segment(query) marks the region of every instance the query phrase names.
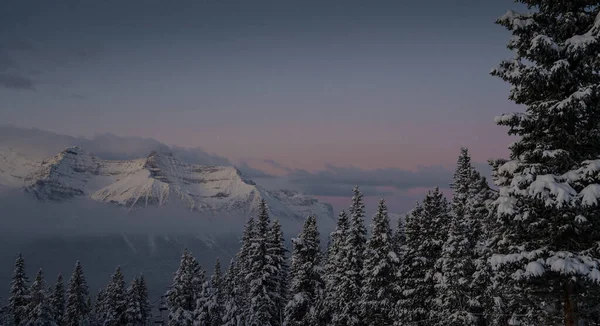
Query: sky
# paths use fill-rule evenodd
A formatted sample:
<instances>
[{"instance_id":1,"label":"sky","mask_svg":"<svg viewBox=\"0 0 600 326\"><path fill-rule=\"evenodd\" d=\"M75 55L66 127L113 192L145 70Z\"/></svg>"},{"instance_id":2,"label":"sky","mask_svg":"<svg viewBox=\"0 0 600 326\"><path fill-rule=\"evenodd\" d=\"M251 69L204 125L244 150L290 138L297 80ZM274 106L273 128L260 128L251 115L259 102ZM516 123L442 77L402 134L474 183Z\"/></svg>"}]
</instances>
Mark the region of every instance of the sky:
<instances>
[{"instance_id":1,"label":"sky","mask_svg":"<svg viewBox=\"0 0 600 326\"><path fill-rule=\"evenodd\" d=\"M313 1L150 0L58 1L7 0L0 2L0 119L2 123L84 137L108 133L122 136L152 138L169 145L193 147L276 174L299 170L310 173L313 179L335 166L337 173L404 172L428 174L426 170L437 167L452 168L461 146L468 146L475 161L483 165L489 158L506 157L510 141L505 129L494 125L494 116L521 109L507 100L509 86L488 72L503 59L511 57L505 45L511 35L493 21L504 13L520 7L509 0L487 1L474 0L368 1L344 0Z\"/></svg>"}]
</instances>

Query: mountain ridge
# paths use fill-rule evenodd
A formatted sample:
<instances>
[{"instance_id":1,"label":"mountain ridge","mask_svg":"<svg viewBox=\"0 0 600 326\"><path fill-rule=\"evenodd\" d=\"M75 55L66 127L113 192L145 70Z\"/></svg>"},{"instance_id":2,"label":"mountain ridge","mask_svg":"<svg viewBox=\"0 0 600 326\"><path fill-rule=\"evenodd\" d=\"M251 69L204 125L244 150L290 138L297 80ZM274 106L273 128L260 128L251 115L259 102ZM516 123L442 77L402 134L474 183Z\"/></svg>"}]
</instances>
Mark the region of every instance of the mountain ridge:
<instances>
[{"instance_id":1,"label":"mountain ridge","mask_svg":"<svg viewBox=\"0 0 600 326\"><path fill-rule=\"evenodd\" d=\"M148 157L128 160L108 160L97 157L76 145L65 149L52 157L39 161L28 159L11 149L0 149L0 185L21 189L42 201L57 201L61 202L78 197L86 197L99 202L114 204L130 209L153 206L158 206L178 204L190 210L209 215L216 215L224 213L239 213L250 215L255 211L260 200L265 200L274 216L297 218L303 218L312 213L322 218L333 218L332 206L291 190L274 190L261 187L233 166L204 165L185 163L167 152L151 151Z\"/></svg>"}]
</instances>

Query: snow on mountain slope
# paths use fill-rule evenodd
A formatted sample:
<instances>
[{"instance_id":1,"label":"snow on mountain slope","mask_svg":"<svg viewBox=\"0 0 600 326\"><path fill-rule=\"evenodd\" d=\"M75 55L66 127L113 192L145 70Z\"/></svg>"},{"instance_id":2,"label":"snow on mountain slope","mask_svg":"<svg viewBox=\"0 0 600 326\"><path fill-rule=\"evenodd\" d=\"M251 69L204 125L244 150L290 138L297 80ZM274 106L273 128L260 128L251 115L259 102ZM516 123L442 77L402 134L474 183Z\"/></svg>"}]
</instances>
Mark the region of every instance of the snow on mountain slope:
<instances>
[{"instance_id":1,"label":"snow on mountain slope","mask_svg":"<svg viewBox=\"0 0 600 326\"><path fill-rule=\"evenodd\" d=\"M267 190L246 178L235 167L219 166L204 166L183 163L169 154L153 152L146 158L122 161L103 160L78 147L70 147L51 158L40 163L29 161L10 151L0 150L0 185L23 188L26 192L31 193L41 200L64 201L75 197L86 196L97 201L116 204L131 209L141 207L181 204L193 211L211 215L230 213L252 214L261 198L265 199L272 213L276 216L303 218L312 212L321 217L334 217L331 206L299 193L285 190Z\"/></svg>"},{"instance_id":2,"label":"snow on mountain slope","mask_svg":"<svg viewBox=\"0 0 600 326\"><path fill-rule=\"evenodd\" d=\"M0 148L0 184L9 187L18 187L22 185L24 181L24 177L30 173L38 167L40 163L29 160L9 148Z\"/></svg>"}]
</instances>

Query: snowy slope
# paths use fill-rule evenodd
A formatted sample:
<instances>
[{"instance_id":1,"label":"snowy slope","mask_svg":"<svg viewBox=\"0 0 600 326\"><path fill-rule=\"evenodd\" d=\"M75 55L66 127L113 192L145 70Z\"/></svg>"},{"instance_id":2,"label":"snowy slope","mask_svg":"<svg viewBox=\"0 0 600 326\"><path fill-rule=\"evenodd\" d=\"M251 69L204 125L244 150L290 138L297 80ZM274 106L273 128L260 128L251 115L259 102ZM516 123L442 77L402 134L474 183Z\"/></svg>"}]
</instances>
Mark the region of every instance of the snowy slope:
<instances>
[{"instance_id":1,"label":"snowy slope","mask_svg":"<svg viewBox=\"0 0 600 326\"><path fill-rule=\"evenodd\" d=\"M331 206L299 193L283 190L266 190L242 175L236 168L225 166L204 166L183 163L169 154L153 152L147 157L133 160L118 161L101 159L78 147L69 147L51 158L40 162L29 160L8 149L0 149L0 185L15 188L21 188L41 200L64 201L77 197L86 196L96 201L120 205L130 209L149 206L182 205L190 210L212 215L228 213L252 214L260 199L265 199L272 213L279 217L305 218L311 212L320 217L334 217Z\"/></svg>"}]
</instances>

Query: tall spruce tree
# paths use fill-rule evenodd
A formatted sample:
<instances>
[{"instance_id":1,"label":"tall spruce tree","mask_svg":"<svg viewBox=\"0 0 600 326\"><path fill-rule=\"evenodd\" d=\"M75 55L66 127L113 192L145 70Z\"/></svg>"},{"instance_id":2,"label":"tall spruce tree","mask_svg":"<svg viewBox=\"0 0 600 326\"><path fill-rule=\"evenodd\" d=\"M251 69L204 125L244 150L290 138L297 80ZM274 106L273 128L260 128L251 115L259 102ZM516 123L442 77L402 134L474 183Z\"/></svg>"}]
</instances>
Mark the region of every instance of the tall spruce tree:
<instances>
[{"instance_id":1,"label":"tall spruce tree","mask_svg":"<svg viewBox=\"0 0 600 326\"><path fill-rule=\"evenodd\" d=\"M125 313L127 308L127 299L126 286L120 266L116 268L115 272L112 276L110 281L106 288L105 295L106 309L104 319L104 325L109 326L117 326L126 324L126 317Z\"/></svg>"},{"instance_id":2,"label":"tall spruce tree","mask_svg":"<svg viewBox=\"0 0 600 326\"><path fill-rule=\"evenodd\" d=\"M63 277L60 273L57 278L56 283L49 294L49 303L51 310L54 322L59 326L61 326L65 311L65 293Z\"/></svg>"},{"instance_id":3,"label":"tall spruce tree","mask_svg":"<svg viewBox=\"0 0 600 326\"><path fill-rule=\"evenodd\" d=\"M242 308L240 304L240 298L244 298L241 286L238 282L239 278L237 277L238 273L236 262L232 259L229 267L224 279L225 298L224 313L222 321L223 321L222 326L243 326L243 315Z\"/></svg>"},{"instance_id":4,"label":"tall spruce tree","mask_svg":"<svg viewBox=\"0 0 600 326\"><path fill-rule=\"evenodd\" d=\"M96 297L93 310L93 317L94 325L100 326L104 325L104 320L106 313L106 302L105 289L100 289L97 294Z\"/></svg>"},{"instance_id":5,"label":"tall spruce tree","mask_svg":"<svg viewBox=\"0 0 600 326\"><path fill-rule=\"evenodd\" d=\"M395 251L397 255L399 255L400 259L402 259L403 254L406 248L406 237L405 220L401 217L399 217L397 221L396 232L395 230L394 239Z\"/></svg>"},{"instance_id":6,"label":"tall spruce tree","mask_svg":"<svg viewBox=\"0 0 600 326\"><path fill-rule=\"evenodd\" d=\"M525 112L505 114L495 119L497 124L509 127L509 133L520 138L510 146L510 160L496 165L497 181L499 193L495 208L502 240L496 243L492 260L497 285L507 314L512 314L511 322L523 325L547 325L561 323L569 326L597 320L599 311L594 307L600 299L598 267L600 231L600 212L597 207L600 181L598 165L600 153L600 62L598 58L600 51L600 2L584 0L561 1L519 0L532 10L527 13L509 12L496 21L514 35L507 46L515 56L502 62L491 73L512 85L509 99L525 107Z\"/></svg>"},{"instance_id":7,"label":"tall spruce tree","mask_svg":"<svg viewBox=\"0 0 600 326\"><path fill-rule=\"evenodd\" d=\"M474 250L474 257L473 262L475 271L472 276L470 306L476 320L477 325L482 326L489 325L493 325L493 322L501 319L494 316L501 312L494 309L495 304L494 302L492 278L492 270L489 262L492 255L491 249L500 238L497 232L497 223L495 217L491 213L491 207L497 196L496 192L491 189L488 184L486 178L475 172L472 176L469 199L466 212L473 220L478 221L477 240Z\"/></svg>"},{"instance_id":8,"label":"tall spruce tree","mask_svg":"<svg viewBox=\"0 0 600 326\"><path fill-rule=\"evenodd\" d=\"M346 255L345 259L346 267L346 274L342 285L349 292L347 296L356 299L347 302L348 306L346 310L347 318L350 326L359 325L363 324L360 318L360 309L358 299L361 295L362 281L361 276L364 260L364 253L366 246L367 231L365 224L365 207L363 201L363 196L357 185L353 189L352 203L349 209L350 215L350 225L344 248Z\"/></svg>"},{"instance_id":9,"label":"tall spruce tree","mask_svg":"<svg viewBox=\"0 0 600 326\"><path fill-rule=\"evenodd\" d=\"M169 326L189 326L193 325L194 317L194 312L197 304L197 300L202 292L203 286L205 282L205 273L196 260L186 248L181 258L180 265L174 276L173 283L166 295L167 299L167 308L169 312L168 323Z\"/></svg>"},{"instance_id":10,"label":"tall spruce tree","mask_svg":"<svg viewBox=\"0 0 600 326\"><path fill-rule=\"evenodd\" d=\"M250 298L249 293L250 289L249 280L247 277L250 271L249 257L255 230L255 221L253 217L250 217L247 222L242 236L240 249L236 256L237 260L236 265L236 283L241 292L237 304L241 309L240 313L243 320L246 320L245 315L249 307Z\"/></svg>"},{"instance_id":11,"label":"tall spruce tree","mask_svg":"<svg viewBox=\"0 0 600 326\"><path fill-rule=\"evenodd\" d=\"M434 322L438 325L462 325L473 323L477 317L474 313L480 314L481 312L474 309L472 300L475 295L472 287L475 268L474 260L476 259L475 248L479 234L479 220L469 212L469 206L472 194L473 183L479 181L473 177L478 175L472 165L468 149L463 147L459 156L453 182L450 187L454 190L450 220L450 227L448 237L443 245L441 256L436 263L436 269L439 273L435 287L437 293L433 313L436 317Z\"/></svg>"},{"instance_id":12,"label":"tall spruce tree","mask_svg":"<svg viewBox=\"0 0 600 326\"><path fill-rule=\"evenodd\" d=\"M383 198L379 202L377 212L373 218L372 231L371 235L367 243L367 248L365 252L365 260L362 273L362 295L360 299L360 305L363 323L368 326L389 325L393 324L394 317L393 313L396 302L399 299L397 290L391 285L395 284L400 261L396 253L393 238L393 233L389 221L387 207Z\"/></svg>"},{"instance_id":13,"label":"tall spruce tree","mask_svg":"<svg viewBox=\"0 0 600 326\"><path fill-rule=\"evenodd\" d=\"M267 252L275 269L273 270L274 288L270 290L273 294L273 299L275 302L275 314L272 323L274 325L281 325L283 318L283 312L288 300L288 284L289 268L286 255L287 254L287 250L285 246L285 240L281 226L278 220L275 220L270 228L267 241L268 241L268 245Z\"/></svg>"},{"instance_id":14,"label":"tall spruce tree","mask_svg":"<svg viewBox=\"0 0 600 326\"><path fill-rule=\"evenodd\" d=\"M346 262L345 258L346 256L345 247L349 229L349 221L348 216L343 209L338 216L336 230L330 234L327 259L325 266L325 303L324 312L326 315L326 322L332 326L343 325L347 325L346 305L352 298L344 297L349 294L342 286L345 274Z\"/></svg>"},{"instance_id":15,"label":"tall spruce tree","mask_svg":"<svg viewBox=\"0 0 600 326\"><path fill-rule=\"evenodd\" d=\"M306 220L304 224L303 229L298 238L293 239L293 245L291 267L290 300L286 306L284 313L284 326L304 326L315 325L315 310L314 305L324 285L320 263L320 242L316 219L315 215L310 215Z\"/></svg>"},{"instance_id":16,"label":"tall spruce tree","mask_svg":"<svg viewBox=\"0 0 600 326\"><path fill-rule=\"evenodd\" d=\"M194 325L203 326L220 326L223 324L224 308L223 283L220 261L217 257L213 274L211 277L210 281L205 283L201 294L197 302Z\"/></svg>"},{"instance_id":17,"label":"tall spruce tree","mask_svg":"<svg viewBox=\"0 0 600 326\"><path fill-rule=\"evenodd\" d=\"M91 311L91 308L89 304L89 290L84 276L84 272L80 262L77 260L74 271L70 279L66 295L66 303L64 321L64 325L69 326L85 326L90 325L91 321L90 315Z\"/></svg>"},{"instance_id":18,"label":"tall spruce tree","mask_svg":"<svg viewBox=\"0 0 600 326\"><path fill-rule=\"evenodd\" d=\"M140 286L140 281L138 277L134 277L132 281L127 290L126 301L124 316L125 325L130 326L139 326L144 324L144 320L142 314L142 300Z\"/></svg>"},{"instance_id":19,"label":"tall spruce tree","mask_svg":"<svg viewBox=\"0 0 600 326\"><path fill-rule=\"evenodd\" d=\"M442 245L446 241L449 210L448 203L441 192L437 189L428 193L422 203L417 205L408 215L406 221L406 232L407 242L405 255L400 267L398 290L402 292L402 296L398 303L396 311L397 315L395 325L426 321L430 322L437 317L431 309L434 303L435 295L435 280L438 273L436 269L436 262L441 257Z\"/></svg>"},{"instance_id":20,"label":"tall spruce tree","mask_svg":"<svg viewBox=\"0 0 600 326\"><path fill-rule=\"evenodd\" d=\"M250 304L247 310L247 324L250 326L267 326L272 325L273 321L277 318L277 304L274 293L272 291L276 286L276 279L272 278L276 268L267 251L268 247L268 237L270 222L266 203L263 198L260 203L257 221L251 242L248 259L248 264L249 272L246 277L250 286L249 290Z\"/></svg>"},{"instance_id":21,"label":"tall spruce tree","mask_svg":"<svg viewBox=\"0 0 600 326\"><path fill-rule=\"evenodd\" d=\"M46 291L46 285L41 268L38 272L30 290L31 299L27 308L27 315L25 320L21 321L20 325L29 326L55 326L56 324L53 319L51 308L48 301L48 297Z\"/></svg>"},{"instance_id":22,"label":"tall spruce tree","mask_svg":"<svg viewBox=\"0 0 600 326\"><path fill-rule=\"evenodd\" d=\"M151 309L152 307L149 300L148 289L147 284L142 273L138 278L139 285L138 290L138 295L140 299L140 311L141 315L142 325L148 325L152 323L152 313Z\"/></svg>"},{"instance_id":23,"label":"tall spruce tree","mask_svg":"<svg viewBox=\"0 0 600 326\"><path fill-rule=\"evenodd\" d=\"M24 259L20 253L15 262L15 268L13 272L8 306L8 314L12 322L16 325L18 325L27 318L27 308L31 299L29 289L27 284L28 280L26 273Z\"/></svg>"}]
</instances>

